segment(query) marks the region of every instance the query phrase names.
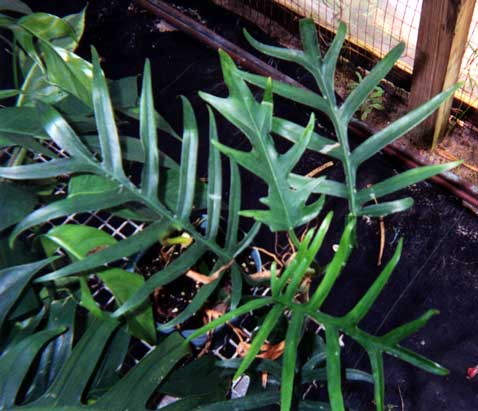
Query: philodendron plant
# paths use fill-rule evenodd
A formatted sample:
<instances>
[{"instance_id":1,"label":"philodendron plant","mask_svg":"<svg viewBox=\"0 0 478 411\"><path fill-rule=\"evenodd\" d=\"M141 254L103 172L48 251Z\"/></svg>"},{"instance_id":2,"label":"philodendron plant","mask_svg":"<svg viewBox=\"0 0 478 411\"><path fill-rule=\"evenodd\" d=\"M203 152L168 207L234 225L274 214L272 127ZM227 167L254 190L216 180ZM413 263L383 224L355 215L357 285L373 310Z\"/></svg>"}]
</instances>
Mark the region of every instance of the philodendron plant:
<instances>
[{"instance_id":1,"label":"philodendron plant","mask_svg":"<svg viewBox=\"0 0 478 411\"><path fill-rule=\"evenodd\" d=\"M31 64L37 64L44 81L53 83L65 94L48 102L40 96L10 109L17 120L28 117L29 123L19 122L0 129L3 145L42 154L46 162L34 162L24 154L0 170L0 177L15 196L14 181L29 185L35 180L55 182L67 174L69 178L66 196L46 198L34 211L32 205L13 215L7 226L11 248L33 231L49 258L0 270L0 331L7 335L0 360L0 370L22 361L15 376L1 374L1 383L9 389L0 392L0 410L18 409L17 393L24 384L29 367L46 342L64 333L69 321L53 321L38 333L44 310L63 300L63 292L73 294L89 310L100 333L88 331L74 349L68 348L59 358L70 358L62 369L53 372L22 399L31 410L84 409L83 400L91 401L89 408L101 410L143 409L155 387L176 393L165 378L188 351L178 335L171 336L157 348L157 370L149 356L121 380L114 371L123 358L113 355L99 364L100 349L123 320L151 340L157 336L151 329L148 301L154 290L180 277L206 255L213 255L216 263L206 275L210 277L183 312L161 328L169 329L187 320L209 299L227 274L232 285L230 311L196 333L201 334L237 316L260 308L271 307L236 374L246 371L280 319L286 319L287 327L280 393L282 410L288 411L297 403L296 354L307 322L312 319L325 327L326 374L331 410L345 410L342 393L339 334L344 333L362 345L370 358L377 410L384 408L383 353L388 353L437 374L445 374L445 369L401 347L398 343L425 324L434 311L383 336L371 336L358 327L388 279L400 256L401 244L377 280L352 311L340 319L329 315L320 309L354 248L356 220L360 216L378 217L404 210L413 205L410 198L368 205L372 201L454 167L457 163L423 167L408 171L366 188L357 182L357 169L372 156L422 121L456 90L451 88L379 132L351 151L347 127L354 113L393 66L404 48L399 44L360 83L340 107L334 93L335 66L346 34L343 23L325 57L321 55L314 23L305 19L300 24L304 51L265 46L245 34L253 46L271 56L297 62L314 76L321 95L239 70L227 53L220 52L222 71L230 95L224 99L201 92L201 98L242 131L251 144L251 151L241 151L220 143L213 110L209 109L209 136L210 148L207 186L199 183L196 175L199 136L194 112L188 100L183 98L184 129L181 137L155 112L150 64L146 61L139 104L114 105L114 86L102 73L97 52L92 49L93 63L81 63L85 88L60 87L70 78L60 76L66 63L51 64L63 55L40 31L31 32L22 18L15 23L7 19L9 27L14 24L30 33L24 48ZM243 280L251 281L236 259L250 245L261 226L288 233L296 250L281 274L274 266L270 277L272 296L243 303ZM317 230L306 231L302 242L295 231L318 218L327 194L347 199L349 214L337 254L326 267L324 277L308 302L296 299L332 219L330 213ZM76 246L70 235L83 236L85 229L55 228L45 233L44 223L73 214L101 210L143 222L145 229L121 241L103 238L90 249ZM109 265L171 238L186 233L191 240L172 262L143 282L130 272L121 274ZM265 389L258 397L248 395L238 403L224 401L227 388L219 393L197 392L172 405L168 409L252 409L278 401L277 391ZM274 93L326 114L334 126L337 142L316 134L314 113L305 127L274 115ZM329 155L344 164L345 182L297 175L293 170L307 149ZM259 176L268 187L267 196L259 200L266 206L262 210L241 210L240 166ZM112 288L118 306L113 314L101 312L89 294L85 278L94 273ZM158 128L181 141L182 150L179 164L158 149ZM123 136L117 122L117 111L139 119L139 138ZM78 118L63 110L70 95L84 106L83 119L89 119L87 131L79 126ZM229 199L223 199L221 153L228 157L231 171ZM288 138L293 144L286 153L278 152L272 134ZM199 211L207 217L207 227L204 233L192 222ZM247 82L265 89L262 101L256 101ZM245 234L239 229L240 216L252 219L252 227ZM59 247L71 258L60 267L55 253ZM24 291L36 294L40 301L32 309ZM117 284L132 278L135 285L125 293ZM139 182L129 177L130 166L141 170ZM79 282L83 290L70 291L70 282ZM203 369L197 361L191 362L191 370ZM39 363L48 369L48 354ZM223 220L224 238L218 235ZM61 156L44 146L56 147ZM19 96L26 95L24 86L18 92ZM15 201L9 201L9 209L15 208ZM8 114L0 108L0 119ZM222 221L223 207L229 210ZM31 318L19 323L28 312ZM68 73L78 68L71 64ZM83 370L78 364L89 364ZM89 386L92 377L97 383Z\"/></svg>"},{"instance_id":2,"label":"philodendron plant","mask_svg":"<svg viewBox=\"0 0 478 411\"><path fill-rule=\"evenodd\" d=\"M266 222L273 231L286 228L290 229L309 220L313 206L303 204L312 192L347 199L350 219L360 216L379 217L402 211L412 206L413 198L408 198L368 205L368 203L457 166L459 162L415 168L367 187L361 187L357 179L357 171L363 163L423 121L457 90L459 85L454 86L392 123L369 138L352 151L348 133L348 126L354 114L398 60L404 49L402 42L391 50L354 89L342 105L338 105L334 89L335 68L346 34L345 23L340 24L335 38L326 54L322 57L314 21L305 19L300 22L300 31L304 50L292 50L265 45L255 40L245 31L246 37L252 46L266 55L298 64L312 74L320 94L281 82L239 70L227 53L219 51L224 78L229 91L228 98L220 98L202 92L201 97L244 133L253 147L250 152L242 152L214 143L222 152L265 180L269 187L269 196L261 201L271 210L245 214ZM290 121L273 115L272 94L276 94L325 114L333 125L337 141L323 137L313 131L315 121L313 115L305 128ZM306 148L329 156L342 163L345 176L345 182L332 181L325 178L309 178L292 174L292 169ZM295 143L293 147L287 154L280 157L274 147L272 132ZM256 102L246 82L265 89L263 102ZM279 207L289 211L292 221L273 209ZM293 199L286 197L287 190L294 192ZM281 222L271 221L274 215L282 218ZM271 176L280 175L282 179L275 179ZM281 199L276 193L285 193Z\"/></svg>"},{"instance_id":3,"label":"philodendron plant","mask_svg":"<svg viewBox=\"0 0 478 411\"><path fill-rule=\"evenodd\" d=\"M317 230L309 230L300 244L295 256L279 276L276 262L272 265L270 282L271 296L257 298L207 324L189 337L189 341L241 315L267 307L271 307L262 323L234 377L238 378L247 370L280 320L285 316L287 323L281 375L281 411L288 411L292 409L294 394L297 398L296 365L299 347L308 320L313 320L325 329L326 345L326 377L331 411L345 411L342 389L342 372L340 356L341 348L340 339L343 334L356 341L367 352L370 362L375 390L375 402L377 410L383 410L385 405L384 395L385 391L383 356L386 353L437 375L447 375L448 371L439 365L401 346L400 342L424 326L431 317L437 314L437 310L430 310L419 318L395 329L382 336L371 335L360 328L359 324L368 312L386 284L399 260L402 249L402 240L398 245L393 256L369 289L354 307L345 315L341 317L332 316L322 311L321 307L328 296L334 284L346 265L353 248L353 233L356 221L352 220L346 226L334 257L326 267L324 275L314 293L303 303L296 299L302 294L301 286L322 244L332 220L332 213L329 213Z\"/></svg>"},{"instance_id":4,"label":"philodendron plant","mask_svg":"<svg viewBox=\"0 0 478 411\"><path fill-rule=\"evenodd\" d=\"M413 199L409 198L379 203L377 199L457 166L459 162L423 167L407 171L371 186L360 187L357 181L357 171L361 164L420 123L456 91L458 86L452 87L372 136L352 151L349 144L348 125L353 115L394 65L402 53L405 45L399 44L366 76L339 107L334 88L335 68L346 34L346 26L341 22L335 38L326 54L322 57L314 21L306 19L299 22L304 51L285 49L261 44L245 32L246 37L252 46L266 55L297 63L311 73L317 84L320 94L239 70L227 53L220 51L222 70L230 95L225 99L201 92L202 98L242 131L251 143L252 149L246 152L212 142L220 151L263 179L269 187L268 196L260 200L268 209L242 212L266 224L273 231L287 230L299 248L293 260L279 276L274 265L271 271L271 284L272 296L251 301L207 325L190 337L193 338L237 316L265 306L272 306L252 342L249 350L237 372L236 377L245 372L284 313L289 315L285 346L282 375L281 409L286 411L291 409L294 387L296 353L308 317L325 327L327 354L327 377L330 406L333 411L345 410L341 387L339 332L343 332L363 346L369 356L375 385L375 402L378 411L384 409L384 380L382 355L386 352L433 373L445 375L447 370L399 346L399 342L422 327L436 311L430 311L417 320L396 329L381 337L372 336L360 330L358 324L368 311L387 281L399 259L402 247L401 241L394 256L369 290L355 307L345 317L335 318L319 311L354 247L356 219L360 216L380 217L412 207ZM315 292L306 304L298 304L295 300L299 287L321 244L331 220L330 213L315 234L310 230L300 245L294 233L294 228L311 220L321 201L310 204L309 197L313 193L330 195L346 199L349 207L349 217L336 256L327 266L324 276ZM331 121L337 138L336 142L314 133L315 118L312 113L308 126L304 127L273 115L272 97L274 93L324 113ZM308 178L292 173L293 167L307 148L331 156L342 163L345 176L343 183L320 178ZM295 143L289 151L281 155L275 150L272 132ZM265 89L262 102L256 101L246 82ZM367 205L372 199L376 204Z\"/></svg>"}]
</instances>

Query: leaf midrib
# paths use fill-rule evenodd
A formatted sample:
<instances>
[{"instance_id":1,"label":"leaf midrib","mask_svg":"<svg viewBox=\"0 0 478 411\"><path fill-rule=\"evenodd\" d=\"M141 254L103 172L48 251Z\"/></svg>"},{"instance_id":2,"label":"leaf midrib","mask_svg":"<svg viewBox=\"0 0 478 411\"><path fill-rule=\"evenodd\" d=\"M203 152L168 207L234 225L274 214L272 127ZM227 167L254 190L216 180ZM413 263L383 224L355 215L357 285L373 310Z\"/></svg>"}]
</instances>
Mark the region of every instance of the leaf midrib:
<instances>
[{"instance_id":1,"label":"leaf midrib","mask_svg":"<svg viewBox=\"0 0 478 411\"><path fill-rule=\"evenodd\" d=\"M282 187L279 183L276 172L276 168L272 165L274 164L270 158L267 154L267 151L262 138L262 134L258 125L255 118L250 111L249 105L245 105L246 107L246 112L254 127L253 128L256 132L256 136L259 143L260 148L266 160L272 179L274 183L274 187L280 199L285 216L286 216L288 228L291 229L293 228L293 224L292 224L287 203L283 195L286 191L281 189ZM259 104L255 101L254 99L255 104ZM260 104L262 108L262 103L260 103Z\"/></svg>"},{"instance_id":2,"label":"leaf midrib","mask_svg":"<svg viewBox=\"0 0 478 411\"><path fill-rule=\"evenodd\" d=\"M141 203L148 207L161 216L165 218L174 225L189 231L194 238L194 239L203 244L219 256L228 261L232 260L234 258L230 254L213 242L210 241L197 232L193 225L174 216L175 215L156 199L151 198L142 194L140 190L129 181L119 177L110 171L102 168L95 161L94 166L98 174L116 182L119 190L126 190Z\"/></svg>"}]
</instances>

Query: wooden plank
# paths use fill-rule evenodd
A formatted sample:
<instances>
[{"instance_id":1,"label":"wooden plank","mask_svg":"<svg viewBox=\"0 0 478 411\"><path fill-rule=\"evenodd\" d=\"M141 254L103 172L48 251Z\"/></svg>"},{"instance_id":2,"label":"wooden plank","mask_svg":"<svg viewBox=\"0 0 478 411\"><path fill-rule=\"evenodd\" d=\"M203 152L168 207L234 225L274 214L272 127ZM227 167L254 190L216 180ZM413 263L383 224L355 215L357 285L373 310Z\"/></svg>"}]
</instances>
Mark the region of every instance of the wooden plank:
<instances>
[{"instance_id":1,"label":"wooden plank","mask_svg":"<svg viewBox=\"0 0 478 411\"><path fill-rule=\"evenodd\" d=\"M415 59L411 91L409 101L410 110L415 108L458 81L463 56L466 49L468 34L471 23L476 0L423 0ZM433 149L446 132L450 112L453 99L451 97L435 114L431 116L415 130L412 137L421 145L431 145Z\"/></svg>"}]
</instances>

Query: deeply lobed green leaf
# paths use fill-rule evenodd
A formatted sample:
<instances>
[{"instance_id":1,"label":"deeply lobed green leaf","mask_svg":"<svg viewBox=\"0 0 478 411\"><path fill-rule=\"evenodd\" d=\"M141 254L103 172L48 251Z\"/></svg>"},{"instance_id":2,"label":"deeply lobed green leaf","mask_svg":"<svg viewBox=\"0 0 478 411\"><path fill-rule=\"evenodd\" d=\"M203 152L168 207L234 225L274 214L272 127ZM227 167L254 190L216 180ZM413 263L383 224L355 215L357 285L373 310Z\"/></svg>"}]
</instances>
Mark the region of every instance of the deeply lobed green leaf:
<instances>
[{"instance_id":1,"label":"deeply lobed green leaf","mask_svg":"<svg viewBox=\"0 0 478 411\"><path fill-rule=\"evenodd\" d=\"M224 78L229 90L229 98L220 98L201 92L201 97L241 130L250 141L252 148L251 152L240 151L216 142L214 144L220 151L264 180L269 188L267 197L262 198L261 202L268 208L264 210L245 210L241 214L267 224L272 231L291 230L312 220L318 213L322 206L321 201L306 205L308 199L320 180L312 179L302 180L291 187L289 180L289 176L304 152L312 136L314 118L313 115L301 138L285 154L279 154L275 147L271 134L272 130L272 113L273 107L269 97L272 91L272 83L267 87L263 101L257 102L244 81L240 78L237 68L231 58L220 50L221 62Z\"/></svg>"},{"instance_id":2,"label":"deeply lobed green leaf","mask_svg":"<svg viewBox=\"0 0 478 411\"><path fill-rule=\"evenodd\" d=\"M301 39L304 51L284 49L263 44L254 39L246 32L245 37L253 47L269 56L297 63L310 72L314 78L321 94L276 81L272 82L272 90L276 94L324 113L329 117L333 125L338 141L336 146L316 133L307 148L332 156L342 162L346 178L345 185L337 182L327 181L318 185L314 191L347 199L351 216L365 215L373 217L379 217L405 210L412 205L408 198L398 202L375 205L363 208L364 196L373 193L374 187L364 190L362 194L357 194L357 170L361 164L423 121L457 90L457 84L391 124L368 139L351 152L347 127L354 114L390 71L403 52L404 45L400 43L387 54L358 84L340 107L337 105L334 88L334 80L337 61L346 35L346 28L344 24L340 24L335 37L327 53L321 58L315 25L313 19L305 19L300 22ZM386 182L375 184L380 189L391 193L457 165L451 163L440 168L428 168L422 172L420 167L415 173L404 173L403 179L399 179L400 175L393 182ZM297 132L302 126L279 119L273 119L274 132L293 141L299 141ZM268 79L238 70L239 77L259 87L266 88Z\"/></svg>"}]
</instances>

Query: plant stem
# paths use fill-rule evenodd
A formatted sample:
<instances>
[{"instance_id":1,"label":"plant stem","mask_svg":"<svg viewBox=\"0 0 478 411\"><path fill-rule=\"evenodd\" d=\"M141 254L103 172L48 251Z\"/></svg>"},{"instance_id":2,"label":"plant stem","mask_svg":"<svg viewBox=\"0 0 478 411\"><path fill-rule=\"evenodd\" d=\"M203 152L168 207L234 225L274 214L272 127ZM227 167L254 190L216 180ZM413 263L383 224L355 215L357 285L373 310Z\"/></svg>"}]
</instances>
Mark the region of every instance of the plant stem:
<instances>
[{"instance_id":1,"label":"plant stem","mask_svg":"<svg viewBox=\"0 0 478 411\"><path fill-rule=\"evenodd\" d=\"M333 109L334 114L332 118L333 125L343 153L343 162L342 162L345 175L347 191L347 196L349 207L349 213L354 219L358 213L356 199L356 171L351 162L349 141L348 140L348 131L346 125L341 124L340 119L336 114L337 108Z\"/></svg>"},{"instance_id":2,"label":"plant stem","mask_svg":"<svg viewBox=\"0 0 478 411\"><path fill-rule=\"evenodd\" d=\"M333 92L334 88L333 83L330 88L326 86L324 77L321 71L315 67L311 67L311 72L328 107L327 114L332 122L343 156L342 163L346 180L347 192L347 198L349 206L349 214L353 219L358 215L356 196L357 192L356 185L356 170L351 161L349 140L348 139L348 124L344 124L343 120L341 117L341 110L337 105L335 95Z\"/></svg>"},{"instance_id":3,"label":"plant stem","mask_svg":"<svg viewBox=\"0 0 478 411\"><path fill-rule=\"evenodd\" d=\"M300 242L294 230L295 229L290 229L288 232L290 238L294 246L297 248L300 246Z\"/></svg>"},{"instance_id":4,"label":"plant stem","mask_svg":"<svg viewBox=\"0 0 478 411\"><path fill-rule=\"evenodd\" d=\"M35 63L32 63L32 67L30 68L24 81L21 88L21 92L18 97L15 106L18 107L22 106L25 98L27 88L29 87L33 77L36 67ZM25 157L27 153L27 149L24 147L16 147L13 152L11 157L8 162L8 166L17 166L22 164Z\"/></svg>"},{"instance_id":5,"label":"plant stem","mask_svg":"<svg viewBox=\"0 0 478 411\"><path fill-rule=\"evenodd\" d=\"M196 241L206 246L211 251L226 262L234 259L234 255L232 255L214 242L205 237L196 231L195 227L190 222L180 219L157 200L143 195L136 186L132 184L129 180L122 181L117 179L115 175L106 171L98 165L96 165L98 175L102 175L109 179L117 182L119 187L122 187L130 193L139 202L170 222L175 228L187 230Z\"/></svg>"}]
</instances>

